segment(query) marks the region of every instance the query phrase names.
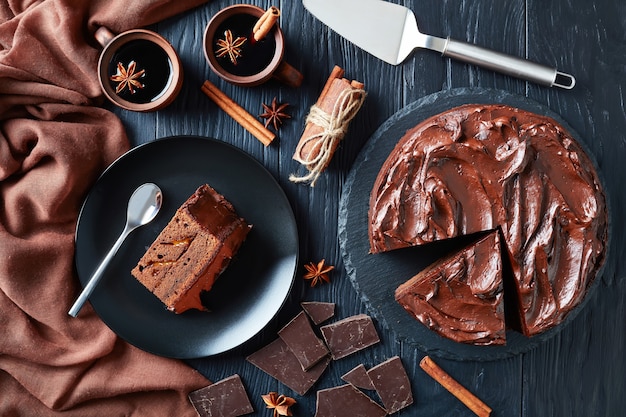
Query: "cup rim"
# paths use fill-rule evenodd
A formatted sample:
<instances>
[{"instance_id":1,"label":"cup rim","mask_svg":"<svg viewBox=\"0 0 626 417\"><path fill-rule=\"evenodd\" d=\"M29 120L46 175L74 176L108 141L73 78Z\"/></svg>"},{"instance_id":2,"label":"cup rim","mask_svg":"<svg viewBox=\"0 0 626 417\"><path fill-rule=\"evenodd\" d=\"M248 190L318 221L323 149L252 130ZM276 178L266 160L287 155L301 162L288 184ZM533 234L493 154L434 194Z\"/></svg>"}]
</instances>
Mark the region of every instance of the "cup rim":
<instances>
[{"instance_id":1,"label":"cup rim","mask_svg":"<svg viewBox=\"0 0 626 417\"><path fill-rule=\"evenodd\" d=\"M182 80L183 76L182 65L179 57L172 45L164 38L156 32L145 29L132 29L123 32L113 37L109 43L102 49L98 63L98 77L102 90L109 100L118 106L125 109L133 111L152 111L160 109L170 104L177 96L182 86ZM147 40L154 43L165 51L172 64L172 79L166 89L156 100L145 103L136 103L126 100L118 95L108 81L108 65L114 54L120 47L134 40L140 39Z\"/></svg>"},{"instance_id":2,"label":"cup rim","mask_svg":"<svg viewBox=\"0 0 626 417\"><path fill-rule=\"evenodd\" d=\"M260 18L265 12L265 10L255 5L241 4L236 4L224 8L217 12L209 21L205 29L203 39L203 49L205 57L212 71L223 79L233 84L243 86L255 86L263 83L269 79L279 66L282 61L284 52L284 37L282 31L277 24L273 31L276 47L273 57L269 64L260 72L249 76L241 76L233 74L225 70L219 63L213 51L213 42L217 29L226 19L238 14L246 14Z\"/></svg>"}]
</instances>

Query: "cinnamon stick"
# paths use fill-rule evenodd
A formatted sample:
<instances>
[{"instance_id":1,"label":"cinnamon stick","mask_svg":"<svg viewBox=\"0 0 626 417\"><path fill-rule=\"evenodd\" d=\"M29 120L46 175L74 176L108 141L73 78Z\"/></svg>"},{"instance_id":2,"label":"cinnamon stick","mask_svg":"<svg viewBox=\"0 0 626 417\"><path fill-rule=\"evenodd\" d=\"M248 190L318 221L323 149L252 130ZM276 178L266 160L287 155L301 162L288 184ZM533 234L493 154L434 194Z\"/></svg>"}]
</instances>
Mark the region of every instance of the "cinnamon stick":
<instances>
[{"instance_id":1,"label":"cinnamon stick","mask_svg":"<svg viewBox=\"0 0 626 417\"><path fill-rule=\"evenodd\" d=\"M420 362L420 367L428 374L439 383L464 404L479 417L486 417L490 416L492 409L484 403L468 390L455 380L433 361L429 356L425 356Z\"/></svg>"},{"instance_id":2,"label":"cinnamon stick","mask_svg":"<svg viewBox=\"0 0 626 417\"><path fill-rule=\"evenodd\" d=\"M273 27L280 16L280 11L276 6L271 6L259 19L254 26L252 31L253 33L253 39L256 41L263 40Z\"/></svg>"},{"instance_id":3,"label":"cinnamon stick","mask_svg":"<svg viewBox=\"0 0 626 417\"><path fill-rule=\"evenodd\" d=\"M332 70L324 86L316 103L318 106L326 99L329 90L334 80L342 78L345 72L340 66L335 65Z\"/></svg>"},{"instance_id":4,"label":"cinnamon stick","mask_svg":"<svg viewBox=\"0 0 626 417\"><path fill-rule=\"evenodd\" d=\"M216 86L207 80L202 86L201 90L225 112L266 146L270 145L275 138L275 134L268 129L259 121L253 116L224 93Z\"/></svg>"}]
</instances>

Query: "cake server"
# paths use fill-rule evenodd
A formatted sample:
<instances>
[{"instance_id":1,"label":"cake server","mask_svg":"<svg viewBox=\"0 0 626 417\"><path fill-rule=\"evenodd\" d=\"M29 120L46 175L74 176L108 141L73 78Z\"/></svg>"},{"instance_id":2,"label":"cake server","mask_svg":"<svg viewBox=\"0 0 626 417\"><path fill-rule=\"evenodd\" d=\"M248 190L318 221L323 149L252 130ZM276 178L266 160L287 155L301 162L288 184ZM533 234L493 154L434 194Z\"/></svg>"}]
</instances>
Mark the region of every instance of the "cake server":
<instances>
[{"instance_id":1,"label":"cake server","mask_svg":"<svg viewBox=\"0 0 626 417\"><path fill-rule=\"evenodd\" d=\"M439 52L445 57L449 57L543 85L572 89L575 84L575 79L572 75L561 72L556 69L521 58L509 55L469 43L448 38L441 38L420 33L413 11L400 5L381 0L303 0L303 4L313 15L340 35L374 56L392 65L400 64L417 48L430 49Z\"/></svg>"},{"instance_id":2,"label":"cake server","mask_svg":"<svg viewBox=\"0 0 626 417\"><path fill-rule=\"evenodd\" d=\"M162 203L162 193L159 187L152 183L146 183L137 188L131 196L128 203L126 223L121 234L113 246L99 265L89 280L71 308L68 313L71 317L76 317L83 305L89 297L101 279L106 268L117 252L128 235L135 229L152 221L160 210Z\"/></svg>"}]
</instances>

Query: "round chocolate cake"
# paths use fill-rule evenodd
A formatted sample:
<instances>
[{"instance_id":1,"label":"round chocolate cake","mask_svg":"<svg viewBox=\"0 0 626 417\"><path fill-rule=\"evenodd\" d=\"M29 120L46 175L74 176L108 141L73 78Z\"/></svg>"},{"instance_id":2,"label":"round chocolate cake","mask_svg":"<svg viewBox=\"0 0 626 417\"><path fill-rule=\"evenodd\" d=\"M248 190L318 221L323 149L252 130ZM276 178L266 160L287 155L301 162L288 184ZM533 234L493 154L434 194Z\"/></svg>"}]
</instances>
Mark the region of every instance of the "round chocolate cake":
<instances>
[{"instance_id":1,"label":"round chocolate cake","mask_svg":"<svg viewBox=\"0 0 626 417\"><path fill-rule=\"evenodd\" d=\"M464 105L429 118L407 132L394 148L381 169L371 191L368 229L371 254L491 230L499 230L504 240L502 257L509 272L515 306L508 306L519 313L519 331L528 336L536 335L558 324L584 297L604 259L608 223L605 197L593 163L569 133L553 119L504 105ZM446 336L446 329L438 329L440 333Z\"/></svg>"}]
</instances>

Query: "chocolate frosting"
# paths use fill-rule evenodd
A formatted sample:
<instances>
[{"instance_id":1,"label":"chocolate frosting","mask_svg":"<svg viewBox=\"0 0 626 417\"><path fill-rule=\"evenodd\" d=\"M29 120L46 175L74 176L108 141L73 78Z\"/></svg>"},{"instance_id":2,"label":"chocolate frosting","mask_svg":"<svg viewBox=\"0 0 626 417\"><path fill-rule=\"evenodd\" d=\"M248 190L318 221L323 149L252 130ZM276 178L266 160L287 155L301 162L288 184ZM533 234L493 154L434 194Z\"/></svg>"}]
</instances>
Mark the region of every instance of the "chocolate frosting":
<instances>
[{"instance_id":1,"label":"chocolate frosting","mask_svg":"<svg viewBox=\"0 0 626 417\"><path fill-rule=\"evenodd\" d=\"M553 119L504 105L464 105L432 117L407 132L390 154L380 171L370 196L369 233L371 252L375 253L498 228L502 230L518 292L523 330L526 335L537 334L559 323L583 298L589 285L603 261L607 235L607 212L604 194L593 164L572 136Z\"/></svg>"},{"instance_id":2,"label":"chocolate frosting","mask_svg":"<svg viewBox=\"0 0 626 417\"><path fill-rule=\"evenodd\" d=\"M397 288L395 298L411 315L435 332L454 341L479 345L505 344L505 330L503 296L502 263L500 257L500 243L498 231L494 231L468 247L433 264Z\"/></svg>"}]
</instances>

